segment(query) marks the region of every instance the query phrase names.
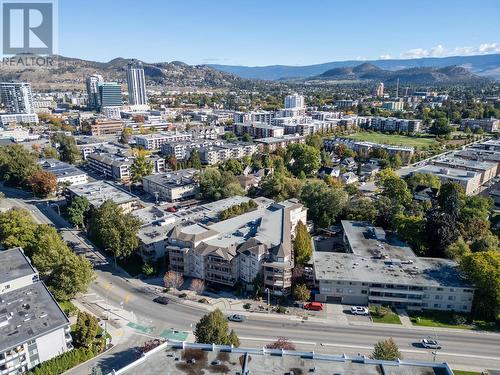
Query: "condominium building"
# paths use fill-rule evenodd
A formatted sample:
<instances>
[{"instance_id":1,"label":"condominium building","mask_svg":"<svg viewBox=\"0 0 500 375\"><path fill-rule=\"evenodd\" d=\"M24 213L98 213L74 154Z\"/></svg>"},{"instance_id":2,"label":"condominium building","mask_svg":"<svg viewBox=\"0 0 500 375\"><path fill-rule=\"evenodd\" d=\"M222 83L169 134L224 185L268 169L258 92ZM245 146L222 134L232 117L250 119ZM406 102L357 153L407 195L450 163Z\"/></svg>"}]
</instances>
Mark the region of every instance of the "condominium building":
<instances>
[{"instance_id":1,"label":"condominium building","mask_svg":"<svg viewBox=\"0 0 500 375\"><path fill-rule=\"evenodd\" d=\"M87 104L89 108L97 110L100 106L100 98L99 87L104 81L102 75L92 75L86 78L86 86L88 99L87 100Z\"/></svg>"},{"instance_id":2,"label":"condominium building","mask_svg":"<svg viewBox=\"0 0 500 375\"><path fill-rule=\"evenodd\" d=\"M422 120L416 120L400 119L392 117L361 117L362 121L361 120L360 126L365 129L369 129L378 131L397 132L413 133L417 133L421 132L422 128Z\"/></svg>"},{"instance_id":3,"label":"condominium building","mask_svg":"<svg viewBox=\"0 0 500 375\"><path fill-rule=\"evenodd\" d=\"M107 119L96 119L95 122L90 125L91 129L91 135L93 136L116 135L120 135L124 127L123 121Z\"/></svg>"},{"instance_id":4,"label":"condominium building","mask_svg":"<svg viewBox=\"0 0 500 375\"><path fill-rule=\"evenodd\" d=\"M356 100L336 100L335 105L339 108L349 108L358 105L358 101Z\"/></svg>"},{"instance_id":5,"label":"condominium building","mask_svg":"<svg viewBox=\"0 0 500 375\"><path fill-rule=\"evenodd\" d=\"M252 123L256 122L261 123L271 124L271 120L275 117L275 112L271 111L266 111L260 110L262 111L239 112L234 112L233 118L235 123Z\"/></svg>"},{"instance_id":6,"label":"condominium building","mask_svg":"<svg viewBox=\"0 0 500 375\"><path fill-rule=\"evenodd\" d=\"M284 135L284 128L279 126L274 126L263 123L234 123L233 126L234 133L238 136L241 136L245 134L248 134L254 138L259 139L257 138L279 137Z\"/></svg>"},{"instance_id":7,"label":"condominium building","mask_svg":"<svg viewBox=\"0 0 500 375\"><path fill-rule=\"evenodd\" d=\"M0 85L0 99L8 114L34 114L33 99L31 87L30 83L1 82Z\"/></svg>"},{"instance_id":8,"label":"condominium building","mask_svg":"<svg viewBox=\"0 0 500 375\"><path fill-rule=\"evenodd\" d=\"M471 309L474 292L473 286L465 280L456 263L450 260L438 258L417 257L409 246L392 234L367 222L349 221L345 219L342 223L344 246L344 252L314 251L313 256L315 278L319 286L319 293L314 296L317 301L359 305L375 304L380 305L389 305L410 310L419 310L426 309L463 312L468 313Z\"/></svg>"},{"instance_id":9,"label":"condominium building","mask_svg":"<svg viewBox=\"0 0 500 375\"><path fill-rule=\"evenodd\" d=\"M198 139L190 141L170 142L161 145L161 154L168 156L174 156L178 160L183 160L189 158L191 151L195 149L199 149L203 147L214 146L219 146L225 143L223 140L203 139Z\"/></svg>"},{"instance_id":10,"label":"condominium building","mask_svg":"<svg viewBox=\"0 0 500 375\"><path fill-rule=\"evenodd\" d=\"M67 163L54 159L42 159L40 163L43 169L46 171L54 174L57 180L57 184L64 184L75 185L86 184L88 181L88 177L87 173Z\"/></svg>"},{"instance_id":11,"label":"condominium building","mask_svg":"<svg viewBox=\"0 0 500 375\"><path fill-rule=\"evenodd\" d=\"M193 197L198 193L198 184L194 177L198 170L191 168L182 170L168 172L160 174L145 176L143 179L143 190L148 193L156 197L157 200L172 202Z\"/></svg>"},{"instance_id":12,"label":"condominium building","mask_svg":"<svg viewBox=\"0 0 500 375\"><path fill-rule=\"evenodd\" d=\"M305 107L305 103L304 98L303 96L296 93L295 93L291 95L287 95L284 100L284 105L285 109L298 108L303 108Z\"/></svg>"},{"instance_id":13,"label":"condominium building","mask_svg":"<svg viewBox=\"0 0 500 375\"><path fill-rule=\"evenodd\" d=\"M164 132L166 133L149 134L136 136L135 138L137 146L147 150L156 150L160 149L163 144L172 142L189 141L193 140L193 134L190 132Z\"/></svg>"},{"instance_id":14,"label":"condominium building","mask_svg":"<svg viewBox=\"0 0 500 375\"><path fill-rule=\"evenodd\" d=\"M391 155L398 155L402 158L404 162L408 163L415 151L415 147L399 146L389 145L370 142L362 141L356 141L350 138L346 138L336 137L338 138L324 139L324 145L325 149L329 151L334 151L337 144L343 144L347 146L359 154L366 157L369 156L370 152L375 149L382 149L386 151Z\"/></svg>"},{"instance_id":15,"label":"condominium building","mask_svg":"<svg viewBox=\"0 0 500 375\"><path fill-rule=\"evenodd\" d=\"M231 159L239 159L245 156L250 156L256 152L258 148L257 144L251 143L245 143L226 143L222 145L217 146L213 146L203 147L199 149L200 157L203 164L211 165Z\"/></svg>"},{"instance_id":16,"label":"condominium building","mask_svg":"<svg viewBox=\"0 0 500 375\"><path fill-rule=\"evenodd\" d=\"M273 151L279 148L286 148L288 145L297 143L301 144L305 144L305 137L297 134L291 134L287 135L284 135L280 137L270 137L257 139L253 142L258 145L259 149L264 150L266 147L269 151Z\"/></svg>"},{"instance_id":17,"label":"condominium building","mask_svg":"<svg viewBox=\"0 0 500 375\"><path fill-rule=\"evenodd\" d=\"M7 375L25 373L37 365L73 349L70 328L70 322L42 281L39 281L38 271L33 267L21 248L14 248L0 252L0 375Z\"/></svg>"},{"instance_id":18,"label":"condominium building","mask_svg":"<svg viewBox=\"0 0 500 375\"><path fill-rule=\"evenodd\" d=\"M146 84L144 70L141 62L136 62L138 63L129 64L127 70L127 78L129 101L129 105L147 105Z\"/></svg>"},{"instance_id":19,"label":"condominium building","mask_svg":"<svg viewBox=\"0 0 500 375\"><path fill-rule=\"evenodd\" d=\"M39 121L38 115L35 113L22 113L17 114L0 114L0 125L5 126L5 125L16 124L37 124Z\"/></svg>"},{"instance_id":20,"label":"condominium building","mask_svg":"<svg viewBox=\"0 0 500 375\"><path fill-rule=\"evenodd\" d=\"M402 101L392 101L388 102L383 102L382 107L382 108L387 109L391 111L402 111L404 108L404 102Z\"/></svg>"},{"instance_id":21,"label":"condominium building","mask_svg":"<svg viewBox=\"0 0 500 375\"><path fill-rule=\"evenodd\" d=\"M500 124L500 120L492 117L485 119L465 119L461 121L461 129L464 130L467 128L474 130L480 128L486 132L498 132Z\"/></svg>"}]
</instances>

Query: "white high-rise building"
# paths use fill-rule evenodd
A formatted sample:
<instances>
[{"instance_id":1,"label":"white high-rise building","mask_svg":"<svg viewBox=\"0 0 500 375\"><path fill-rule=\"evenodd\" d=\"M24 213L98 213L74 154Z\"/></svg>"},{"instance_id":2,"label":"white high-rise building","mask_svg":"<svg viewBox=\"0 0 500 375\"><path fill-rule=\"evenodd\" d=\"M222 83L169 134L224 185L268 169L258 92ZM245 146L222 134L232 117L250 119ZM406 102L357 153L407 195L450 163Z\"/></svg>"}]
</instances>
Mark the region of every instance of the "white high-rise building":
<instances>
[{"instance_id":1,"label":"white high-rise building","mask_svg":"<svg viewBox=\"0 0 500 375\"><path fill-rule=\"evenodd\" d=\"M99 87L104 81L102 75L92 75L86 79L86 83L88 98L88 107L91 108L96 109L100 107Z\"/></svg>"},{"instance_id":2,"label":"white high-rise building","mask_svg":"<svg viewBox=\"0 0 500 375\"><path fill-rule=\"evenodd\" d=\"M34 110L32 92L30 83L22 83L2 82L0 85L0 94L1 100L6 109L7 113L12 114L33 114Z\"/></svg>"},{"instance_id":3,"label":"white high-rise building","mask_svg":"<svg viewBox=\"0 0 500 375\"><path fill-rule=\"evenodd\" d=\"M129 105L147 105L146 87L144 70L141 62L136 63L128 65L127 74L127 79L129 99Z\"/></svg>"},{"instance_id":4,"label":"white high-rise building","mask_svg":"<svg viewBox=\"0 0 500 375\"><path fill-rule=\"evenodd\" d=\"M304 108L305 106L304 98L303 96L296 93L294 93L294 94L286 96L284 101L284 105L286 109L293 108Z\"/></svg>"}]
</instances>

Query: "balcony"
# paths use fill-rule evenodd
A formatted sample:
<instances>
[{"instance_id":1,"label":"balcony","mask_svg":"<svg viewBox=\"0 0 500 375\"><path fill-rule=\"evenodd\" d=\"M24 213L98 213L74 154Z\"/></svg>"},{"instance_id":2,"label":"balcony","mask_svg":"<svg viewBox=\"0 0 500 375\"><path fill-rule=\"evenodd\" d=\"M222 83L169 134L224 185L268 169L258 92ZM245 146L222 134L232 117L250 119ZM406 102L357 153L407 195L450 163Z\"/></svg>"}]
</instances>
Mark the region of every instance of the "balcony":
<instances>
[{"instance_id":1,"label":"balcony","mask_svg":"<svg viewBox=\"0 0 500 375\"><path fill-rule=\"evenodd\" d=\"M385 302L392 302L413 303L420 303L423 302L419 299L415 299L400 297L393 297L377 296L369 295L368 297L370 302L376 301Z\"/></svg>"},{"instance_id":2,"label":"balcony","mask_svg":"<svg viewBox=\"0 0 500 375\"><path fill-rule=\"evenodd\" d=\"M423 295L424 293L425 292L416 290L400 289L392 288L376 287L371 287L369 288L370 292L392 293L400 293L416 295Z\"/></svg>"}]
</instances>

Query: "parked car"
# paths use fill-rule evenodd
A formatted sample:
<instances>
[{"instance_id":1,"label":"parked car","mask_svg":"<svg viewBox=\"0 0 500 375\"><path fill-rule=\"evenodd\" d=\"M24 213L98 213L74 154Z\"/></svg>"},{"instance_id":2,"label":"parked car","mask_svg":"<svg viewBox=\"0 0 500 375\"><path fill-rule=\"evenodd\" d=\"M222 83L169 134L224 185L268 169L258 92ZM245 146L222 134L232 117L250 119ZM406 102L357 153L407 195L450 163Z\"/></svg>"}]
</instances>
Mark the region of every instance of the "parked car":
<instances>
[{"instance_id":1,"label":"parked car","mask_svg":"<svg viewBox=\"0 0 500 375\"><path fill-rule=\"evenodd\" d=\"M177 212L177 208L174 206L170 206L172 207L169 207L165 210L168 212L174 213Z\"/></svg>"},{"instance_id":2,"label":"parked car","mask_svg":"<svg viewBox=\"0 0 500 375\"><path fill-rule=\"evenodd\" d=\"M430 338L426 338L421 340L421 344L424 348L431 349L441 349L441 346L440 346L438 341Z\"/></svg>"},{"instance_id":3,"label":"parked car","mask_svg":"<svg viewBox=\"0 0 500 375\"><path fill-rule=\"evenodd\" d=\"M169 303L169 299L168 298L163 296L160 296L155 298L154 297L153 301L160 304L167 305Z\"/></svg>"},{"instance_id":4,"label":"parked car","mask_svg":"<svg viewBox=\"0 0 500 375\"><path fill-rule=\"evenodd\" d=\"M228 320L235 322L241 322L245 321L246 317L242 315L237 314L233 314L233 315L228 316Z\"/></svg>"},{"instance_id":5,"label":"parked car","mask_svg":"<svg viewBox=\"0 0 500 375\"><path fill-rule=\"evenodd\" d=\"M369 312L368 308L360 306L352 306L351 309L351 313L354 315L368 315L369 313Z\"/></svg>"},{"instance_id":6,"label":"parked car","mask_svg":"<svg viewBox=\"0 0 500 375\"><path fill-rule=\"evenodd\" d=\"M323 310L323 306L322 303L318 302L312 302L305 304L304 308L307 310L317 311L321 311Z\"/></svg>"}]
</instances>

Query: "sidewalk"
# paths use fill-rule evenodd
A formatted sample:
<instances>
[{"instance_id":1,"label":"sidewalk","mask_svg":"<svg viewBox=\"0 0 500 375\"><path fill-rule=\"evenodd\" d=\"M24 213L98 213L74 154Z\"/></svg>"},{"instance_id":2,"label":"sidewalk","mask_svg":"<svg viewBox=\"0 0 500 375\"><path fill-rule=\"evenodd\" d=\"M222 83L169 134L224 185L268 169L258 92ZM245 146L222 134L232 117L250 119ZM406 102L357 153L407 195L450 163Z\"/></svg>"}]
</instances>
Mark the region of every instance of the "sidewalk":
<instances>
[{"instance_id":1,"label":"sidewalk","mask_svg":"<svg viewBox=\"0 0 500 375\"><path fill-rule=\"evenodd\" d=\"M402 309L396 309L396 313L397 313L400 319L402 326L407 327L413 327L413 325L408 315L406 310Z\"/></svg>"}]
</instances>

